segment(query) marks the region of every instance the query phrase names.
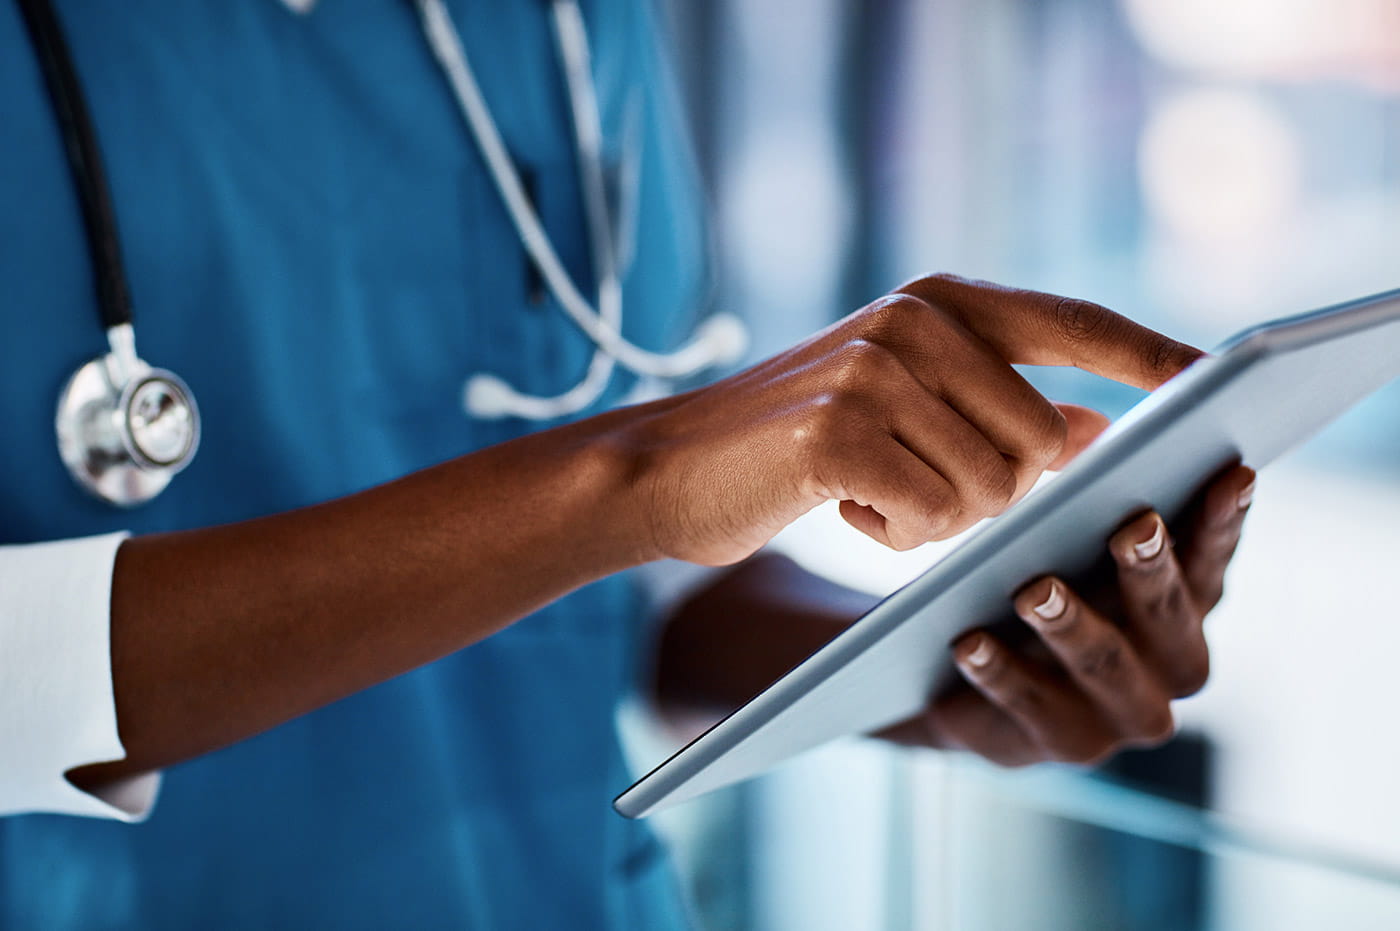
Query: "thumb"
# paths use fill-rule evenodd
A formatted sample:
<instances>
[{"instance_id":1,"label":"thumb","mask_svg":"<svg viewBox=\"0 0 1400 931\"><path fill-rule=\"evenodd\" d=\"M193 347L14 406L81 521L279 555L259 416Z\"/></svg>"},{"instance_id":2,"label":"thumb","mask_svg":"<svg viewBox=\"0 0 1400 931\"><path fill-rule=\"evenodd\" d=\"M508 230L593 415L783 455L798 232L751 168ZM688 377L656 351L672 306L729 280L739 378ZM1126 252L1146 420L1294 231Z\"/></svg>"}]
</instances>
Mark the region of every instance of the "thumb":
<instances>
[{"instance_id":1,"label":"thumb","mask_svg":"<svg viewBox=\"0 0 1400 931\"><path fill-rule=\"evenodd\" d=\"M1110 423L1109 418L1100 412L1083 406L1057 402L1055 405L1065 417L1068 429L1064 445L1059 455L1046 467L1052 471L1060 471L1101 433Z\"/></svg>"}]
</instances>

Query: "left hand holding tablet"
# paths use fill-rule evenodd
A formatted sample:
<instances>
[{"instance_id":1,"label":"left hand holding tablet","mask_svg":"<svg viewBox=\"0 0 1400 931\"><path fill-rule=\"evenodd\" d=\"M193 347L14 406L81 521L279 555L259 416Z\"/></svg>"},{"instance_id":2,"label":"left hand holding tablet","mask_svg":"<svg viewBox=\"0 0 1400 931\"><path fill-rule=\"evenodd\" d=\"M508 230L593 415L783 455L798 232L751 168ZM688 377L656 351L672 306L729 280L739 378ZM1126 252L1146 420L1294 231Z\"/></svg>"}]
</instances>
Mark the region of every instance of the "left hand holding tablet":
<instances>
[{"instance_id":1,"label":"left hand holding tablet","mask_svg":"<svg viewBox=\"0 0 1400 931\"><path fill-rule=\"evenodd\" d=\"M1220 476L1199 496L1183 525L1185 538L1176 546L1158 514L1142 513L1119 529L1108 542L1115 576L1102 594L1076 591L1060 578L1045 577L1031 581L1014 596L1013 610L1037 636L1026 649L1011 649L986 631L969 632L954 645L955 658L966 684L933 702L925 712L880 734L897 742L971 751L1004 766L1021 766L1044 761L1095 764L1124 748L1152 746L1168 740L1174 729L1171 700L1196 693L1206 682L1210 666L1203 628L1204 617L1221 599L1225 570L1236 547L1253 492L1254 472L1238 465Z\"/></svg>"}]
</instances>

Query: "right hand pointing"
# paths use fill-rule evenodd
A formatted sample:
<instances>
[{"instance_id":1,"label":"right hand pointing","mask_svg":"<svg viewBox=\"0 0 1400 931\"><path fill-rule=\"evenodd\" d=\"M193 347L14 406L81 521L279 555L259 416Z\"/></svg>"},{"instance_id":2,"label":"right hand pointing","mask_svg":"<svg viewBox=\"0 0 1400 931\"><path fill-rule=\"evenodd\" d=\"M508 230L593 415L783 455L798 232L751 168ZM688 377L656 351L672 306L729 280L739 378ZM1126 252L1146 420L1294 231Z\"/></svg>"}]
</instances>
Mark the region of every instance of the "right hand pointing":
<instances>
[{"instance_id":1,"label":"right hand pointing","mask_svg":"<svg viewBox=\"0 0 1400 931\"><path fill-rule=\"evenodd\" d=\"M846 521L880 542L899 550L951 536L983 518L998 514L1028 490L1043 471L1076 455L1108 422L1096 411L1048 402L1013 369L1011 364L1071 365L1144 389L1154 389L1202 354L1095 304L938 274L911 282L783 353L716 384L637 409L624 428L654 545L660 555L711 565L734 563L756 551L779 530L824 500L835 498Z\"/></svg>"}]
</instances>

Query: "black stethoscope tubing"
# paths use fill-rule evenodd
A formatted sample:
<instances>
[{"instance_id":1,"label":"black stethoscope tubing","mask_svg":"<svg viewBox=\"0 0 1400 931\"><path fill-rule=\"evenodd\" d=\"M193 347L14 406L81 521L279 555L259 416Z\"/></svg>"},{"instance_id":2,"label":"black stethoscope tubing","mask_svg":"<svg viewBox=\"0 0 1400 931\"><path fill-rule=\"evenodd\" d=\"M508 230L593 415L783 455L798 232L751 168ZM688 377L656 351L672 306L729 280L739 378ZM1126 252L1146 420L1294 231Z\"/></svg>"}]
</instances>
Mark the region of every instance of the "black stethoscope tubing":
<instances>
[{"instance_id":1,"label":"black stethoscope tubing","mask_svg":"<svg viewBox=\"0 0 1400 931\"><path fill-rule=\"evenodd\" d=\"M17 0L37 56L59 124L64 147L80 202L91 253L101 321L105 330L133 322L130 292L122 260L118 226L96 134L69 49L52 5L46 0Z\"/></svg>"}]
</instances>

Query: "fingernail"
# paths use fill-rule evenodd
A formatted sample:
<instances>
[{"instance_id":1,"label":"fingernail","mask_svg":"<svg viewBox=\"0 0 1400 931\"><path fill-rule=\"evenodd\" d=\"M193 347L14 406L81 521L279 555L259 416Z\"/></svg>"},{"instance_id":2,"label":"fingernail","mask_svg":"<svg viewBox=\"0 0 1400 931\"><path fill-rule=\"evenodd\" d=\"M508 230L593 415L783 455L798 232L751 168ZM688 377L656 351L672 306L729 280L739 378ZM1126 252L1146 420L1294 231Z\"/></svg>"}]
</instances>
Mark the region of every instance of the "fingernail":
<instances>
[{"instance_id":1,"label":"fingernail","mask_svg":"<svg viewBox=\"0 0 1400 931\"><path fill-rule=\"evenodd\" d=\"M1143 561L1151 560L1161 553L1165 542L1165 527L1161 519L1155 519L1152 534L1148 539L1134 544L1133 549L1138 560Z\"/></svg>"},{"instance_id":2,"label":"fingernail","mask_svg":"<svg viewBox=\"0 0 1400 931\"><path fill-rule=\"evenodd\" d=\"M1255 491L1255 481L1251 480L1247 486L1239 492L1238 499L1238 507L1242 510L1248 508L1252 502Z\"/></svg>"},{"instance_id":3,"label":"fingernail","mask_svg":"<svg viewBox=\"0 0 1400 931\"><path fill-rule=\"evenodd\" d=\"M985 667L991 660L993 653L991 639L985 635L978 638L976 647L966 657L966 663L971 666L977 668Z\"/></svg>"},{"instance_id":4,"label":"fingernail","mask_svg":"<svg viewBox=\"0 0 1400 931\"><path fill-rule=\"evenodd\" d=\"M1044 601L1031 609L1042 620L1054 620L1062 616L1067 608L1067 603L1059 581L1051 580L1049 591Z\"/></svg>"}]
</instances>

